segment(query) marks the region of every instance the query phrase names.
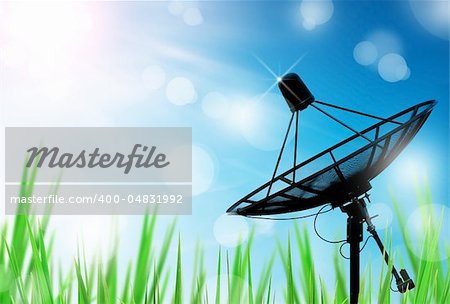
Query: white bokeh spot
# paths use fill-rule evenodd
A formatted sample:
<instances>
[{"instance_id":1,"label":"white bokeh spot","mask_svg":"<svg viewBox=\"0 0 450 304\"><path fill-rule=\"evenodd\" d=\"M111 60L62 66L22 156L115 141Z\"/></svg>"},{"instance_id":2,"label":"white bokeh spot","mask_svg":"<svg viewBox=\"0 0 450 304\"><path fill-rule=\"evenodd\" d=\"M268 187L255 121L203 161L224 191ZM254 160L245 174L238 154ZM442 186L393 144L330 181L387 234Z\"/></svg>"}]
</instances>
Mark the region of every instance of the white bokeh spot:
<instances>
[{"instance_id":1,"label":"white bokeh spot","mask_svg":"<svg viewBox=\"0 0 450 304\"><path fill-rule=\"evenodd\" d=\"M411 74L411 71L409 67L408 66L407 71L402 80L406 80L410 78Z\"/></svg>"},{"instance_id":2,"label":"white bokeh spot","mask_svg":"<svg viewBox=\"0 0 450 304\"><path fill-rule=\"evenodd\" d=\"M197 93L192 83L189 79L182 77L176 77L171 80L168 84L166 88L166 95L169 101L174 104L180 106L195 102L197 98Z\"/></svg>"},{"instance_id":3,"label":"white bokeh spot","mask_svg":"<svg viewBox=\"0 0 450 304\"><path fill-rule=\"evenodd\" d=\"M353 50L353 57L358 64L365 66L375 65L378 73L383 80L394 83L402 80L406 80L411 76L411 71L402 55L403 47L400 39L396 33L383 29L379 29L372 32L365 40L358 43Z\"/></svg>"},{"instance_id":4,"label":"white bokeh spot","mask_svg":"<svg viewBox=\"0 0 450 304\"><path fill-rule=\"evenodd\" d=\"M305 29L309 31L314 30L316 27L316 23L314 19L310 18L306 18L304 19L302 24Z\"/></svg>"},{"instance_id":5,"label":"white bokeh spot","mask_svg":"<svg viewBox=\"0 0 450 304\"><path fill-rule=\"evenodd\" d=\"M353 54L355 61L361 65L365 66L369 65L373 63L377 60L378 56L378 52L376 47L375 44L370 41L362 41L356 45L354 49Z\"/></svg>"},{"instance_id":6,"label":"white bokeh spot","mask_svg":"<svg viewBox=\"0 0 450 304\"><path fill-rule=\"evenodd\" d=\"M265 219L258 219L256 218L252 220L252 222L255 226L255 233L259 235L272 235L274 231L274 225L275 225L274 221L272 221Z\"/></svg>"},{"instance_id":7,"label":"white bokeh spot","mask_svg":"<svg viewBox=\"0 0 450 304\"><path fill-rule=\"evenodd\" d=\"M390 53L383 56L380 60L378 64L378 72L381 78L389 82L396 82L400 81L404 79L408 73L408 68L407 64L405 60L401 55L394 53Z\"/></svg>"},{"instance_id":8,"label":"white bokeh spot","mask_svg":"<svg viewBox=\"0 0 450 304\"><path fill-rule=\"evenodd\" d=\"M214 235L217 242L223 246L228 247L234 247L244 242L248 239L249 233L249 227L247 221L243 217L239 216L232 216L224 214L217 218L214 224Z\"/></svg>"},{"instance_id":9,"label":"white bokeh spot","mask_svg":"<svg viewBox=\"0 0 450 304\"><path fill-rule=\"evenodd\" d=\"M210 92L203 98L202 103L202 110L205 115L211 118L216 119L220 119L227 116L230 108L229 102L227 98L222 94L218 92Z\"/></svg>"},{"instance_id":10,"label":"white bokeh spot","mask_svg":"<svg viewBox=\"0 0 450 304\"><path fill-rule=\"evenodd\" d=\"M198 195L208 191L213 183L215 171L215 168L213 160L209 153L202 148L196 145L192 145L192 195Z\"/></svg>"},{"instance_id":11,"label":"white bokeh spot","mask_svg":"<svg viewBox=\"0 0 450 304\"><path fill-rule=\"evenodd\" d=\"M168 6L169 13L175 16L178 16L182 14L185 9L185 5L184 5L183 1L177 0L173 0L172 2L171 0Z\"/></svg>"},{"instance_id":12,"label":"white bokeh spot","mask_svg":"<svg viewBox=\"0 0 450 304\"><path fill-rule=\"evenodd\" d=\"M142 77L143 85L150 91L154 91L160 88L164 85L166 79L166 75L165 70L161 67L157 65L150 65L143 70Z\"/></svg>"},{"instance_id":13,"label":"white bokeh spot","mask_svg":"<svg viewBox=\"0 0 450 304\"><path fill-rule=\"evenodd\" d=\"M450 40L450 2L441 0L430 0L426 1L422 0L410 0L410 5L413 13L418 22L428 31L432 34L442 39Z\"/></svg>"},{"instance_id":14,"label":"white bokeh spot","mask_svg":"<svg viewBox=\"0 0 450 304\"><path fill-rule=\"evenodd\" d=\"M303 0L300 6L300 12L302 16L303 20L303 25L305 29L309 30L313 30L318 25L324 24L330 20L333 14L334 10L334 6L332 0Z\"/></svg>"},{"instance_id":15,"label":"white bokeh spot","mask_svg":"<svg viewBox=\"0 0 450 304\"><path fill-rule=\"evenodd\" d=\"M191 8L186 9L183 14L183 20L187 25L192 26L197 26L203 23L203 17L200 10L199 9L195 7L191 7Z\"/></svg>"}]
</instances>

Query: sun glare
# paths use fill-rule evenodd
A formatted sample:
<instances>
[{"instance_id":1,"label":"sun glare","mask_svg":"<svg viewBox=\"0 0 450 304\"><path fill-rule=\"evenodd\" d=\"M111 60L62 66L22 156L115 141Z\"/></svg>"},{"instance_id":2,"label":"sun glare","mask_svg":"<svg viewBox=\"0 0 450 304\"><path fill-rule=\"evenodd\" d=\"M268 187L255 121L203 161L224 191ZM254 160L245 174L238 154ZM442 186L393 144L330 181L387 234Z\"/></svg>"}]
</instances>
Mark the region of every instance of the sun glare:
<instances>
[{"instance_id":1,"label":"sun glare","mask_svg":"<svg viewBox=\"0 0 450 304\"><path fill-rule=\"evenodd\" d=\"M417 155L413 155L403 159L397 166L398 170L398 174L402 181L406 184L410 184L415 183L422 180L427 177L428 173L429 165L424 159Z\"/></svg>"},{"instance_id":2,"label":"sun glare","mask_svg":"<svg viewBox=\"0 0 450 304\"><path fill-rule=\"evenodd\" d=\"M95 28L95 23L99 21L94 19L93 13L90 6L84 5L81 3L57 3L53 2L37 3L11 3L5 8L1 22L1 33L4 38L0 42L0 47L4 47L12 44L21 48L20 53L24 56L20 59L27 64L28 68L34 63L39 62L40 64L45 63L46 67L51 66L63 65L69 62L73 62L74 58L80 54L80 50L87 47L87 42L92 38L92 33Z\"/></svg>"}]
</instances>

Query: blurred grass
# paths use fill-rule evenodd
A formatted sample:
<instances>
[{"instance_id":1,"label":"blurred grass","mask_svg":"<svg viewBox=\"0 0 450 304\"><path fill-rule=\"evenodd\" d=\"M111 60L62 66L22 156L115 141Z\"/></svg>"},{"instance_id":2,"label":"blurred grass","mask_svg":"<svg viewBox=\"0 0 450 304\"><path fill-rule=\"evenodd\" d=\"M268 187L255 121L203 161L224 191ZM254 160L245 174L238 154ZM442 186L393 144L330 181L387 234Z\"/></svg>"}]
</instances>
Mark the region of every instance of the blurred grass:
<instances>
[{"instance_id":1,"label":"blurred grass","mask_svg":"<svg viewBox=\"0 0 450 304\"><path fill-rule=\"evenodd\" d=\"M329 261L318 261L314 259L314 251L306 228L293 223L293 235L289 235L286 242L277 241L276 250L261 252L251 249L255 233L252 228L248 241L231 250L218 249L216 267L208 270L205 265L205 252L200 243L195 244L194 265L187 264L183 258L182 235L174 241L177 230L176 218L167 228L162 236L156 234L155 229L158 220L157 216L144 216L138 249L134 260L130 261L123 276L118 271L118 235L112 236L113 245L105 262L98 257L87 261L82 243L68 273L64 273L60 264L52 258L53 236L47 234L50 216L34 217L29 210L21 210L28 214L14 216L10 223L5 222L1 228L2 238L0 245L0 303L176 303L280 303L348 303L348 277L344 266L345 261L338 255L338 247L329 249L336 254ZM407 294L399 296L400 303L450 303L450 264L440 256L442 252L450 253L449 240L439 241L443 213L437 219L423 216L424 238L420 247L413 247L413 239L406 227L406 216L401 212L396 197L391 195L404 244L408 244L406 256L393 255L397 261L407 262L411 267L412 277L417 287ZM390 266L383 265L380 277L374 280L370 261L361 273L361 286L360 303L388 303L392 302ZM25 197L32 195L36 172L35 168L30 171L24 170L20 195ZM428 186L418 187L416 195L419 206L429 206L432 202ZM272 272L277 257L281 262L285 279L274 278ZM319 276L316 269L317 262L333 264L330 272ZM266 260L256 272L252 261L255 256L266 256ZM324 276L334 276L336 285L326 286ZM175 260L170 260L169 250L176 248ZM155 245L156 237L163 241L158 250ZM387 232L384 239L391 240ZM388 251L391 247L388 240ZM215 279L207 280L207 276Z\"/></svg>"}]
</instances>

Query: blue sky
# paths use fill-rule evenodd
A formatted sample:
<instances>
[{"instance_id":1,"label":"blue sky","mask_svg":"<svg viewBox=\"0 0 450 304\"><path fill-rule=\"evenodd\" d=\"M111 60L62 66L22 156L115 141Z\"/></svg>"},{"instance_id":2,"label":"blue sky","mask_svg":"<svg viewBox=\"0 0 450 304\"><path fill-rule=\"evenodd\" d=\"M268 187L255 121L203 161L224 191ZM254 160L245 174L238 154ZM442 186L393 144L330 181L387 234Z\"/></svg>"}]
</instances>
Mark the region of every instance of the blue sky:
<instances>
[{"instance_id":1,"label":"blue sky","mask_svg":"<svg viewBox=\"0 0 450 304\"><path fill-rule=\"evenodd\" d=\"M276 79L261 62L279 75L290 68L301 76L317 99L386 117L424 100L435 99L439 102L429 120L411 144L391 167L373 181L372 200L384 217L392 220L394 244L401 246L390 202L389 189L394 189L408 215L415 212L413 176L428 177L434 201L448 208L449 92L449 53L448 34L439 23L430 23L430 10L415 7L415 1L325 1L317 7L297 1L275 2L229 2L213 1L184 2L163 1L159 2L118 2L62 4L2 4L2 35L0 39L1 79L5 84L2 101L4 126L190 126L193 131L194 157L194 196L193 215L180 217L180 228L187 244L201 240L209 252L216 253L219 244L227 246L227 227L246 230L253 222L221 217L229 205L267 180L272 172L290 112L276 87L267 92ZM350 135L348 131L310 108L300 114L300 159L304 159ZM256 248L274 245L273 236L284 238L291 223L258 223ZM122 234L128 236L125 248L136 247L140 221L133 217L121 217L126 224ZM345 218L337 211L323 222L324 234L344 233ZM335 249L314 239L315 248L326 256ZM347 122L359 129L366 121L343 115ZM82 229L75 218L71 231ZM26 25L13 20L27 19ZM187 254L192 248L185 244Z\"/></svg>"}]
</instances>

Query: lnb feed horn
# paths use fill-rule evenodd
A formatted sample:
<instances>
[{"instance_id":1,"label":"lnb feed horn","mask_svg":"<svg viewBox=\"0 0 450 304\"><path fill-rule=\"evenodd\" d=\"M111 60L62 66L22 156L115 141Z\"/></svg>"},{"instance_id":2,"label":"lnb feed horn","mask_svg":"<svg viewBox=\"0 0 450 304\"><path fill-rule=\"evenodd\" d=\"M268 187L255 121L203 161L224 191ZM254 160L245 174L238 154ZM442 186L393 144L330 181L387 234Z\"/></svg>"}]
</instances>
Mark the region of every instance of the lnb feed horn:
<instances>
[{"instance_id":1,"label":"lnb feed horn","mask_svg":"<svg viewBox=\"0 0 450 304\"><path fill-rule=\"evenodd\" d=\"M289 73L278 79L278 84L279 88L289 107L292 112L301 111L307 108L311 103L315 101L315 98L302 80L297 73Z\"/></svg>"}]
</instances>

